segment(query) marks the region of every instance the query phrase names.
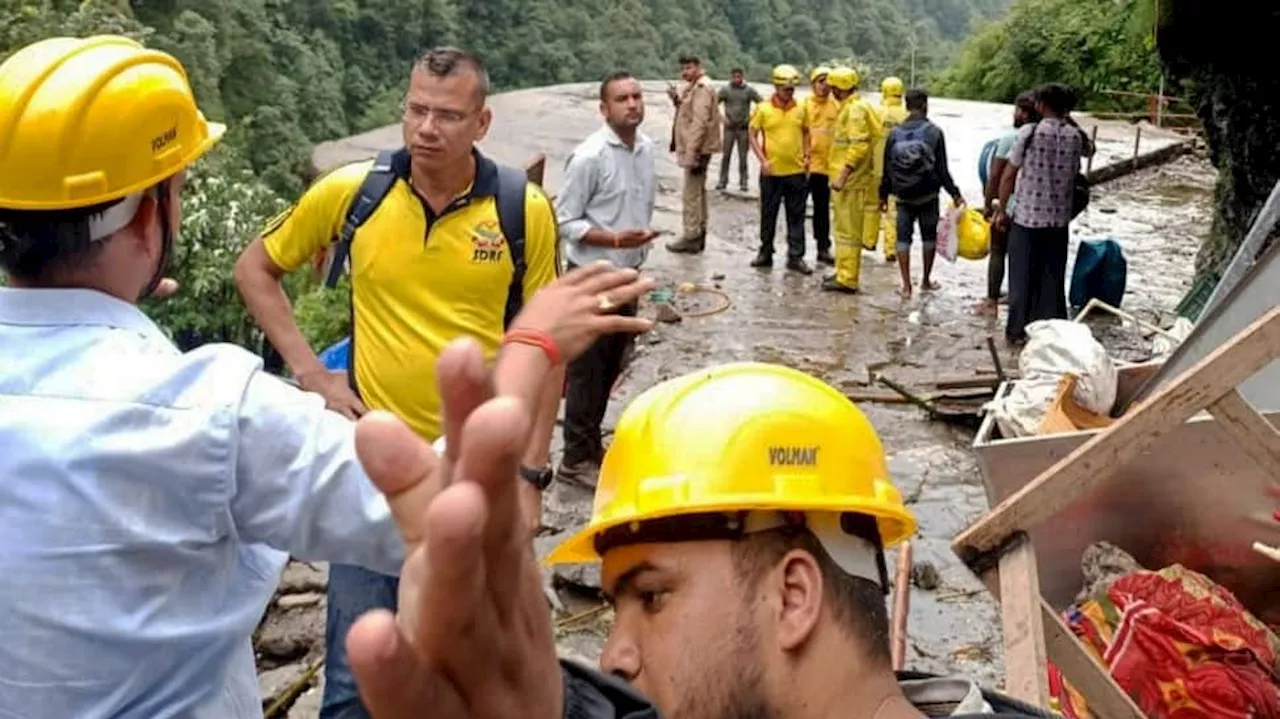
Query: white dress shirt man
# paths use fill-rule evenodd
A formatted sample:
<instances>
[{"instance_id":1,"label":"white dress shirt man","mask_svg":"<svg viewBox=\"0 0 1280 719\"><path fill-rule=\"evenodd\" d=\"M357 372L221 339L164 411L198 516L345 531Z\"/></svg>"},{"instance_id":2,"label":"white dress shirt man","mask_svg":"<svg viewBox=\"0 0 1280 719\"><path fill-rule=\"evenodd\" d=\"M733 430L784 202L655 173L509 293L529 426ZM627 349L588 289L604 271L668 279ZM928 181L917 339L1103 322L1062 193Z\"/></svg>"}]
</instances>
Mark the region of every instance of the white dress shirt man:
<instances>
[{"instance_id":1,"label":"white dress shirt man","mask_svg":"<svg viewBox=\"0 0 1280 719\"><path fill-rule=\"evenodd\" d=\"M627 72L609 74L600 85L600 111L606 123L578 146L567 161L564 185L556 198L556 214L569 268L605 258L618 267L640 268L657 233L650 228L655 203L656 181L652 141L637 129L644 119L643 91L639 82ZM607 407L610 390L622 370L623 360L633 339L629 334L605 335L569 366L564 428L565 452L557 475L564 479L593 486L604 453L600 428ZM635 315L635 302L616 307L618 314Z\"/></svg>"}]
</instances>

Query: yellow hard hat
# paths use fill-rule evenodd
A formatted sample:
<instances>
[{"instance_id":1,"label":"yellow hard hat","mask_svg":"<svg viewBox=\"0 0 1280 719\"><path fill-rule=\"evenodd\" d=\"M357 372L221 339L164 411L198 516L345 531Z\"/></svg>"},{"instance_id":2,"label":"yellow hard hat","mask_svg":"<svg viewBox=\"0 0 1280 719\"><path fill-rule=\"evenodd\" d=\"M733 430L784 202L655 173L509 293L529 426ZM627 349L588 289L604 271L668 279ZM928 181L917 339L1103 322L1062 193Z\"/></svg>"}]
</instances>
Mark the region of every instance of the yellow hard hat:
<instances>
[{"instance_id":1,"label":"yellow hard hat","mask_svg":"<svg viewBox=\"0 0 1280 719\"><path fill-rule=\"evenodd\" d=\"M604 533L637 531L644 522L666 517L723 512L775 511L805 513L854 513L875 518L883 547L894 545L914 533L918 524L889 478L885 455L875 430L860 410L838 390L802 372L777 365L747 362L721 365L666 381L642 393L622 414L602 465L589 525L557 547L545 560L548 564L592 562L599 559L598 540Z\"/></svg>"},{"instance_id":2,"label":"yellow hard hat","mask_svg":"<svg viewBox=\"0 0 1280 719\"><path fill-rule=\"evenodd\" d=\"M827 82L832 88L843 91L849 91L858 87L859 81L858 74L854 69L846 67L838 67L831 70L827 78Z\"/></svg>"},{"instance_id":3,"label":"yellow hard hat","mask_svg":"<svg viewBox=\"0 0 1280 719\"><path fill-rule=\"evenodd\" d=\"M799 71L793 65L787 64L777 65L773 70L771 77L772 83L776 86L794 86L798 85L801 77Z\"/></svg>"},{"instance_id":4,"label":"yellow hard hat","mask_svg":"<svg viewBox=\"0 0 1280 719\"><path fill-rule=\"evenodd\" d=\"M54 210L84 207L112 201L148 188L181 171L211 148L226 130L223 125L207 122L197 107L183 66L169 54L145 48L134 40L114 35L84 38L52 38L25 46L0 65L0 184L0 208L18 210Z\"/></svg>"},{"instance_id":5,"label":"yellow hard hat","mask_svg":"<svg viewBox=\"0 0 1280 719\"><path fill-rule=\"evenodd\" d=\"M887 77L882 82L881 91L883 95L893 97L901 97L905 92L905 87L903 81L897 77Z\"/></svg>"},{"instance_id":6,"label":"yellow hard hat","mask_svg":"<svg viewBox=\"0 0 1280 719\"><path fill-rule=\"evenodd\" d=\"M831 72L831 68L827 66L821 65L816 67L815 67L810 71L809 78L811 84L816 81L819 77L826 76Z\"/></svg>"}]
</instances>

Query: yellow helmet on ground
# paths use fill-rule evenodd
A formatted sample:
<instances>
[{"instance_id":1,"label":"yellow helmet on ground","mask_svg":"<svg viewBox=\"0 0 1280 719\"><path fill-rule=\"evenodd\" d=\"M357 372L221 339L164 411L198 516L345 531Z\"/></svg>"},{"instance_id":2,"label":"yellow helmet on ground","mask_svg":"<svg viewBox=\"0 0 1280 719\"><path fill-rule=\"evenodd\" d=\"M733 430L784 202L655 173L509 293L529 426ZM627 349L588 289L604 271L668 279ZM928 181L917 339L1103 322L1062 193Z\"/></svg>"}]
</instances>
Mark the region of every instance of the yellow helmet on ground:
<instances>
[{"instance_id":1,"label":"yellow helmet on ground","mask_svg":"<svg viewBox=\"0 0 1280 719\"><path fill-rule=\"evenodd\" d=\"M829 66L821 65L816 67L815 67L810 71L809 78L811 84L815 82L820 78L826 76L831 72L831 68Z\"/></svg>"},{"instance_id":2,"label":"yellow helmet on ground","mask_svg":"<svg viewBox=\"0 0 1280 719\"><path fill-rule=\"evenodd\" d=\"M663 518L720 513L773 512L839 516L842 512L869 518L882 547L892 546L913 534L918 524L890 479L882 446L872 425L847 397L814 377L783 366L751 362L720 365L663 382L643 393L623 412L603 462L589 525L557 547L545 560L550 564L598 561L602 548L641 536L643 527Z\"/></svg>"},{"instance_id":3,"label":"yellow helmet on ground","mask_svg":"<svg viewBox=\"0 0 1280 719\"><path fill-rule=\"evenodd\" d=\"M900 78L891 76L886 78L882 81L881 94L887 97L902 97L905 92L905 86L903 82Z\"/></svg>"},{"instance_id":4,"label":"yellow helmet on ground","mask_svg":"<svg viewBox=\"0 0 1280 719\"><path fill-rule=\"evenodd\" d=\"M800 73L793 65L787 64L783 64L775 67L772 72L771 77L772 84L776 86L789 86L793 87L799 84L800 78Z\"/></svg>"},{"instance_id":5,"label":"yellow helmet on ground","mask_svg":"<svg viewBox=\"0 0 1280 719\"><path fill-rule=\"evenodd\" d=\"M859 83L859 78L857 73L854 69L846 67L835 67L828 75L827 82L832 88L843 91L850 91L858 87Z\"/></svg>"},{"instance_id":6,"label":"yellow helmet on ground","mask_svg":"<svg viewBox=\"0 0 1280 719\"><path fill-rule=\"evenodd\" d=\"M225 126L208 122L197 108L185 70L175 58L120 36L98 36L86 38L52 38L23 47L0 66L0 196L0 208L15 210L61 210L91 206L120 199L151 187L181 171L210 149L224 133Z\"/></svg>"}]
</instances>

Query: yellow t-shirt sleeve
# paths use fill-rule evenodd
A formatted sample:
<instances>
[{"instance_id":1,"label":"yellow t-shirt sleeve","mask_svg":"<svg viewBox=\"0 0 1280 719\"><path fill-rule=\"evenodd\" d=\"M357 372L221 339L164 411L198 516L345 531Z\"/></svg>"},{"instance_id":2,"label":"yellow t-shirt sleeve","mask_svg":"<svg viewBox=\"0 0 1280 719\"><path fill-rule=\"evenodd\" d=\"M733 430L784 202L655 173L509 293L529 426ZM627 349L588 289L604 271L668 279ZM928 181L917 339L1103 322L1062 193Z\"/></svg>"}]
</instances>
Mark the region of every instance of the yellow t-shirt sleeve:
<instances>
[{"instance_id":1,"label":"yellow t-shirt sleeve","mask_svg":"<svg viewBox=\"0 0 1280 719\"><path fill-rule=\"evenodd\" d=\"M763 130L763 118L765 113L761 106L757 105L750 115L749 127L752 129L759 130Z\"/></svg>"},{"instance_id":2,"label":"yellow t-shirt sleeve","mask_svg":"<svg viewBox=\"0 0 1280 719\"><path fill-rule=\"evenodd\" d=\"M260 234L264 241L265 250L272 261L285 272L292 272L310 260L337 239L348 207L372 164L366 161L340 167L316 181L295 204L278 215L267 223Z\"/></svg>"},{"instance_id":3,"label":"yellow t-shirt sleeve","mask_svg":"<svg viewBox=\"0 0 1280 719\"><path fill-rule=\"evenodd\" d=\"M554 281L560 274L559 242L557 221L551 202L539 187L531 183L526 186L526 202L525 275L523 281L523 298L526 303L538 290Z\"/></svg>"}]
</instances>

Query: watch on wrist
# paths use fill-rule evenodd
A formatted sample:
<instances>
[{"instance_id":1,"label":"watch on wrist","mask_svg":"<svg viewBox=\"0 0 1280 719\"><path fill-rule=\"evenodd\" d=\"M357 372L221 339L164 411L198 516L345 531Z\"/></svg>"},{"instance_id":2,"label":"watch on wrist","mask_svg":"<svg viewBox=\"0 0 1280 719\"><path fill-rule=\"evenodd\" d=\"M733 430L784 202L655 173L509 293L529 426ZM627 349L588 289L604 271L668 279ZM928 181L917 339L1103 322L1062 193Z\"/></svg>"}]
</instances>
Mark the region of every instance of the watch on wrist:
<instances>
[{"instance_id":1,"label":"watch on wrist","mask_svg":"<svg viewBox=\"0 0 1280 719\"><path fill-rule=\"evenodd\" d=\"M554 478L554 473L552 469L549 465L542 468L532 468L521 465L519 469L520 476L525 480L541 490L548 489Z\"/></svg>"}]
</instances>

